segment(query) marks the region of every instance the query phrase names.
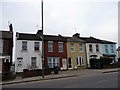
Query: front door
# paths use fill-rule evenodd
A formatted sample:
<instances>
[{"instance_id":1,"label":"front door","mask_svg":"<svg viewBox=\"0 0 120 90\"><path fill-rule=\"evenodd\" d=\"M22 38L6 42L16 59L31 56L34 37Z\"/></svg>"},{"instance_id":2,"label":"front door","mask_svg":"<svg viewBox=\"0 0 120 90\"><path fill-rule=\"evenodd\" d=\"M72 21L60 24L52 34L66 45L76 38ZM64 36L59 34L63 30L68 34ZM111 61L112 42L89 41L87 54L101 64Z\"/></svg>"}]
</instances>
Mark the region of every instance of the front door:
<instances>
[{"instance_id":1,"label":"front door","mask_svg":"<svg viewBox=\"0 0 120 90\"><path fill-rule=\"evenodd\" d=\"M72 69L72 58L69 58L69 64L68 62L69 69Z\"/></svg>"},{"instance_id":2,"label":"front door","mask_svg":"<svg viewBox=\"0 0 120 90\"><path fill-rule=\"evenodd\" d=\"M66 70L67 68L67 60L66 59L62 59L63 70Z\"/></svg>"}]
</instances>

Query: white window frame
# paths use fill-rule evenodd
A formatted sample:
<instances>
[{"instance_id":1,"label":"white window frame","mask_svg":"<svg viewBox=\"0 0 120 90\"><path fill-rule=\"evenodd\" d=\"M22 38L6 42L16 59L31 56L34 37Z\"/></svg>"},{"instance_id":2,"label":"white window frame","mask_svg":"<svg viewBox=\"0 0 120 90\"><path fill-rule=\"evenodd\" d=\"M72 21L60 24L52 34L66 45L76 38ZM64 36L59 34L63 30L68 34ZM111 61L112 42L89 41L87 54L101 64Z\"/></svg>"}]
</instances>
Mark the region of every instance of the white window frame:
<instances>
[{"instance_id":1,"label":"white window frame","mask_svg":"<svg viewBox=\"0 0 120 90\"><path fill-rule=\"evenodd\" d=\"M34 51L39 51L39 48L40 42L34 42ZM38 48L38 49L37 50L37 48Z\"/></svg>"},{"instance_id":2,"label":"white window frame","mask_svg":"<svg viewBox=\"0 0 120 90\"><path fill-rule=\"evenodd\" d=\"M58 42L58 50L59 52L63 52L63 42Z\"/></svg>"},{"instance_id":3,"label":"white window frame","mask_svg":"<svg viewBox=\"0 0 120 90\"><path fill-rule=\"evenodd\" d=\"M59 57L48 57L48 61L47 59L48 63L49 68L55 68L53 67L57 66L59 67L60 66L60 62ZM51 59L51 62L49 62L49 59ZM50 63L51 65L51 67L49 65ZM55 61L54 62L54 60L55 60Z\"/></svg>"},{"instance_id":4,"label":"white window frame","mask_svg":"<svg viewBox=\"0 0 120 90\"><path fill-rule=\"evenodd\" d=\"M22 41L22 51L27 51L27 44L29 42L25 41ZM23 43L26 43L25 47L23 44Z\"/></svg>"},{"instance_id":5,"label":"white window frame","mask_svg":"<svg viewBox=\"0 0 120 90\"><path fill-rule=\"evenodd\" d=\"M70 50L71 52L75 52L75 50L74 45L75 47L74 43L70 43ZM73 46L72 47L72 45L73 45ZM72 51L72 49L73 49L73 50Z\"/></svg>"},{"instance_id":6,"label":"white window frame","mask_svg":"<svg viewBox=\"0 0 120 90\"><path fill-rule=\"evenodd\" d=\"M93 45L92 44L89 44L89 50L90 52L93 52ZM91 48L90 48L90 45L91 45ZM90 49L91 49L91 50Z\"/></svg>"},{"instance_id":7,"label":"white window frame","mask_svg":"<svg viewBox=\"0 0 120 90\"><path fill-rule=\"evenodd\" d=\"M114 53L114 46L112 45L110 45L111 49L111 53Z\"/></svg>"},{"instance_id":8,"label":"white window frame","mask_svg":"<svg viewBox=\"0 0 120 90\"><path fill-rule=\"evenodd\" d=\"M79 46L80 52L83 52L83 44L79 44Z\"/></svg>"},{"instance_id":9,"label":"white window frame","mask_svg":"<svg viewBox=\"0 0 120 90\"><path fill-rule=\"evenodd\" d=\"M3 53L3 40L0 40L0 53Z\"/></svg>"},{"instance_id":10,"label":"white window frame","mask_svg":"<svg viewBox=\"0 0 120 90\"><path fill-rule=\"evenodd\" d=\"M99 51L99 45L97 43L96 47L96 52L100 52ZM98 45L98 48L97 47ZM98 49L98 51L97 50Z\"/></svg>"},{"instance_id":11,"label":"white window frame","mask_svg":"<svg viewBox=\"0 0 120 90\"><path fill-rule=\"evenodd\" d=\"M84 64L84 58L82 57L77 57L76 60L76 65L79 66L83 66Z\"/></svg>"},{"instance_id":12,"label":"white window frame","mask_svg":"<svg viewBox=\"0 0 120 90\"><path fill-rule=\"evenodd\" d=\"M108 45L105 45L105 53L108 53Z\"/></svg>"},{"instance_id":13,"label":"white window frame","mask_svg":"<svg viewBox=\"0 0 120 90\"><path fill-rule=\"evenodd\" d=\"M53 52L53 41L48 41L48 52ZM52 44L50 47L49 44ZM51 50L49 49L52 48Z\"/></svg>"}]
</instances>

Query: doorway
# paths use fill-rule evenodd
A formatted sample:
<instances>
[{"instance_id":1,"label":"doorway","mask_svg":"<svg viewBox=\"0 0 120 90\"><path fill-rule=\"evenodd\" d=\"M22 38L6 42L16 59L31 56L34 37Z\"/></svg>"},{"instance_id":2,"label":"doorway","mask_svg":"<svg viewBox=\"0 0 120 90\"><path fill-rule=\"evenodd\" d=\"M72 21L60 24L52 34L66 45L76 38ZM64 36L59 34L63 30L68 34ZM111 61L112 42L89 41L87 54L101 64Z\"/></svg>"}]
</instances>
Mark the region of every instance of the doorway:
<instances>
[{"instance_id":1,"label":"doorway","mask_svg":"<svg viewBox=\"0 0 120 90\"><path fill-rule=\"evenodd\" d=\"M67 60L66 59L62 59L63 70L66 70L67 68Z\"/></svg>"},{"instance_id":2,"label":"doorway","mask_svg":"<svg viewBox=\"0 0 120 90\"><path fill-rule=\"evenodd\" d=\"M68 63L69 69L72 69L72 58L69 58Z\"/></svg>"}]
</instances>

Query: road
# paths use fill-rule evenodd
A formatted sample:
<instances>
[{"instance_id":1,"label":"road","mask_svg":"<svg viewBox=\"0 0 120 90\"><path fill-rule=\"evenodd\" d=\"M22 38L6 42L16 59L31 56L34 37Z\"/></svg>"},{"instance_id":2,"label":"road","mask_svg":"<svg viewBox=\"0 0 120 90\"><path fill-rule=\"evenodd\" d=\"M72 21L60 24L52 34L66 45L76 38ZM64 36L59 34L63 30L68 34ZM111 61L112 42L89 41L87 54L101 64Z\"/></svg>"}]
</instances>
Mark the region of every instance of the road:
<instances>
[{"instance_id":1,"label":"road","mask_svg":"<svg viewBox=\"0 0 120 90\"><path fill-rule=\"evenodd\" d=\"M82 77L79 76L79 77L66 78L62 79L50 80L44 81L40 81L25 83L18 84L8 85L3 85L3 88L118 88L118 73L116 72L112 73L114 72L110 73L105 73L103 74L90 76Z\"/></svg>"}]
</instances>

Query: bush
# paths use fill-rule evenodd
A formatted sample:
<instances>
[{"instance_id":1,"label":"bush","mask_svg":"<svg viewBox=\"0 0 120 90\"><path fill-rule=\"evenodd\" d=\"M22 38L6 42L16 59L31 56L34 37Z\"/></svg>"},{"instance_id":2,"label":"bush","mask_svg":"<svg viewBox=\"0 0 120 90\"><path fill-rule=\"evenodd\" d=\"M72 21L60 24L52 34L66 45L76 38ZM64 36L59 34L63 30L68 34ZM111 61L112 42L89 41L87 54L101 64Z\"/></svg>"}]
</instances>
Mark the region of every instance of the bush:
<instances>
[{"instance_id":1,"label":"bush","mask_svg":"<svg viewBox=\"0 0 120 90\"><path fill-rule=\"evenodd\" d=\"M100 60L99 58L100 63L102 63L104 65L112 63L112 58L101 58Z\"/></svg>"},{"instance_id":2,"label":"bush","mask_svg":"<svg viewBox=\"0 0 120 90\"><path fill-rule=\"evenodd\" d=\"M95 67L95 65L98 61L99 60L95 58L91 58L90 61L90 65L93 70Z\"/></svg>"},{"instance_id":3,"label":"bush","mask_svg":"<svg viewBox=\"0 0 120 90\"><path fill-rule=\"evenodd\" d=\"M98 59L94 58L91 58L90 61L90 65L92 69L98 68L102 68L103 65L106 65L112 63L112 59L110 58L102 58ZM97 66L100 65L99 67Z\"/></svg>"}]
</instances>

